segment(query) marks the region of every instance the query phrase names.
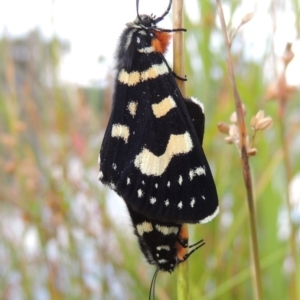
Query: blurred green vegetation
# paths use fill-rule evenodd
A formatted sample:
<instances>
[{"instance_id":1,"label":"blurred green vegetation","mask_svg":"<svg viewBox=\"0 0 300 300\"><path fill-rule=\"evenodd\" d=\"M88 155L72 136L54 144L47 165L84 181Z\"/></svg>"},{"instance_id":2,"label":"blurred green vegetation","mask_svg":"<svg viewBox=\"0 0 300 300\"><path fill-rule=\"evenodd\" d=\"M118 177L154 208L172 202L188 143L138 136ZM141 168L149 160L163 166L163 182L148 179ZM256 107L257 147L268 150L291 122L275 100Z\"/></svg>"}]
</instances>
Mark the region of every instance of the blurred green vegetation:
<instances>
[{"instance_id":1,"label":"blurred green vegetation","mask_svg":"<svg viewBox=\"0 0 300 300\"><path fill-rule=\"evenodd\" d=\"M103 133L108 115L112 86L112 81L103 89L96 87L90 88L76 87L58 80L58 68L62 54L68 51L68 46L55 37L50 41L45 41L36 30L22 38L14 39L5 37L0 40L0 264L0 299L48 299L147 299L154 268L146 264L132 234L125 234L119 220L112 219L108 213L106 197L107 192L98 181L97 159ZM198 24L185 20L187 48L185 55L187 78L187 95L194 95L206 105L206 129L204 141L204 148L213 171L220 199L220 215L209 224L190 226L191 242L205 238L206 245L192 255L189 262L190 299L254 299L251 275L250 246L246 197L239 154L235 146L226 144L223 136L216 127L220 121L229 123L230 114L234 111L233 95L227 72L223 37L216 23L217 17L215 3L210 1L198 1L201 18ZM233 43L239 44L233 54L238 88L247 111L246 120L251 135L250 120L260 109L273 118L274 127L260 134L257 144L258 154L250 160L256 201L258 238L263 280L264 299L293 299L291 293L291 263L288 236L289 232L286 210L285 194L289 184L285 172L279 122L284 121L292 176L300 171L299 146L300 121L299 114L299 90L295 91L289 95L283 120L278 118L278 101L266 101L270 92L270 84L278 79L275 65L267 68L274 71L266 77L266 64L270 64L269 56L274 55L272 31L266 41L265 52L255 60L246 55L248 44L242 27ZM176 299L176 272L171 275L160 272L157 279L156 298L161 300ZM299 4L297 0L289 0L289 4L293 6L297 32L299 37ZM229 24L240 2L236 1L224 1L229 13ZM286 8L280 0L269 3L274 12L284 12ZM297 216L296 206L292 207L296 216L294 220L299 235L299 203ZM191 39L196 46L191 53L188 43ZM212 46L215 39L219 42L217 47ZM276 22L276 13L271 16ZM279 63L281 57L274 57ZM300 269L297 274L300 283ZM250 22L243 26L252 26Z\"/></svg>"}]
</instances>

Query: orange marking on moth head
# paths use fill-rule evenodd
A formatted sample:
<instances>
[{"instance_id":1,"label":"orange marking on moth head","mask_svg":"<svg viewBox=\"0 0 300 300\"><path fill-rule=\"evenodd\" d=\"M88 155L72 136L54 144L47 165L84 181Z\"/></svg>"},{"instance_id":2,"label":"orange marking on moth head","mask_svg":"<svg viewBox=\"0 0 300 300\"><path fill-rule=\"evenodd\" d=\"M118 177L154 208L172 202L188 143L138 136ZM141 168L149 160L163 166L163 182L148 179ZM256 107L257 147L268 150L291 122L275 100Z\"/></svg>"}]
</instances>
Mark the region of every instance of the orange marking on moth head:
<instances>
[{"instance_id":1,"label":"orange marking on moth head","mask_svg":"<svg viewBox=\"0 0 300 300\"><path fill-rule=\"evenodd\" d=\"M187 247L183 247L179 242L176 242L175 246L177 251L177 257L179 261L184 261L185 259L185 257L188 253L188 246ZM182 243L188 245L188 234L188 230L186 225L182 225L182 226L179 233L178 238L181 242Z\"/></svg>"},{"instance_id":2,"label":"orange marking on moth head","mask_svg":"<svg viewBox=\"0 0 300 300\"><path fill-rule=\"evenodd\" d=\"M156 31L154 32L155 38L152 39L152 46L154 47L155 51L162 53L165 53L169 44L171 36L171 34L166 32L162 32Z\"/></svg>"}]
</instances>

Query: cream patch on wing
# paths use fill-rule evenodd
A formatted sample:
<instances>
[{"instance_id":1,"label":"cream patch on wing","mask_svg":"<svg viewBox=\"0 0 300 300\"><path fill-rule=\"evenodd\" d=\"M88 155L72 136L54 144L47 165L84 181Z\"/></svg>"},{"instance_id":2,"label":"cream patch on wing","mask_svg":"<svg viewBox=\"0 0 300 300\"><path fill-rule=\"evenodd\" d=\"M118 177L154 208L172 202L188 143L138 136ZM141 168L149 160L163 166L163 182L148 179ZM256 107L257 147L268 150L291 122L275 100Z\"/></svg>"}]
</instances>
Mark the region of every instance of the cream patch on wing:
<instances>
[{"instance_id":1,"label":"cream patch on wing","mask_svg":"<svg viewBox=\"0 0 300 300\"><path fill-rule=\"evenodd\" d=\"M160 232L164 235L177 234L179 230L179 228L174 226L164 226L156 224L155 226L156 230Z\"/></svg>"},{"instance_id":2,"label":"cream patch on wing","mask_svg":"<svg viewBox=\"0 0 300 300\"><path fill-rule=\"evenodd\" d=\"M127 108L130 114L134 117L135 117L138 105L138 103L133 101L132 101L128 104Z\"/></svg>"},{"instance_id":3,"label":"cream patch on wing","mask_svg":"<svg viewBox=\"0 0 300 300\"><path fill-rule=\"evenodd\" d=\"M148 175L153 175L158 176L162 175L168 166L172 158L176 155L185 154L191 151L193 147L193 145L190 134L187 131L186 133L177 135L171 135L166 148L165 153L160 156L157 156L147 149L145 147L141 152L141 153L137 155L135 159L134 164L143 174Z\"/></svg>"},{"instance_id":4,"label":"cream patch on wing","mask_svg":"<svg viewBox=\"0 0 300 300\"><path fill-rule=\"evenodd\" d=\"M163 62L160 64L156 64L152 65L149 69L142 72L141 73L141 81L145 81L150 79L154 79L161 75L167 74L169 71L166 64Z\"/></svg>"},{"instance_id":5,"label":"cream patch on wing","mask_svg":"<svg viewBox=\"0 0 300 300\"><path fill-rule=\"evenodd\" d=\"M152 109L154 114L156 118L159 118L166 115L171 109L176 107L176 104L174 100L171 96L169 96L167 97L158 103L156 104L152 104Z\"/></svg>"},{"instance_id":6,"label":"cream patch on wing","mask_svg":"<svg viewBox=\"0 0 300 300\"><path fill-rule=\"evenodd\" d=\"M143 236L144 232L148 233L152 231L153 231L153 227L151 223L146 221L142 223L137 225L136 228L139 235L139 236Z\"/></svg>"},{"instance_id":7,"label":"cream patch on wing","mask_svg":"<svg viewBox=\"0 0 300 300\"><path fill-rule=\"evenodd\" d=\"M129 128L128 126L119 124L113 124L112 129L111 136L114 137L118 138L122 138L127 144L129 136L130 135Z\"/></svg>"},{"instance_id":8,"label":"cream patch on wing","mask_svg":"<svg viewBox=\"0 0 300 300\"><path fill-rule=\"evenodd\" d=\"M161 75L163 75L169 73L169 71L167 65L163 62L160 64L154 64L148 69L142 72L134 71L129 73L123 69L120 72L118 78L119 82L120 82L129 86L134 86L140 82L149 80L150 79L154 79Z\"/></svg>"}]
</instances>

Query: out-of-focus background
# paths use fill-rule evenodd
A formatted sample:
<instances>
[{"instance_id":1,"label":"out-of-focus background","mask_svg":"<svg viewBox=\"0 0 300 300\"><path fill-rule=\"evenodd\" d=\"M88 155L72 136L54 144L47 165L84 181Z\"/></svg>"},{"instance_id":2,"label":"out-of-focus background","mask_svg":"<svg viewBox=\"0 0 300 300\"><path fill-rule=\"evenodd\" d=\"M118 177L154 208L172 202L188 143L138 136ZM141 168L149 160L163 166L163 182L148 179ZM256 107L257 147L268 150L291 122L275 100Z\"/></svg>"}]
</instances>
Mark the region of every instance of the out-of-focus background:
<instances>
[{"instance_id":1,"label":"out-of-focus background","mask_svg":"<svg viewBox=\"0 0 300 300\"><path fill-rule=\"evenodd\" d=\"M147 299L154 268L146 263L141 254L122 200L99 183L97 158L109 112L113 83L113 55L124 24L136 18L135 0L86 1L56 0L12 0L1 3L0 19L0 300L117 299ZM250 140L252 135L250 120L261 109L274 120L274 127L256 134L257 155L250 159L256 203L258 237L265 299L293 299L292 274L295 266L290 253L291 243L299 250L300 230L300 107L299 103L300 65L300 4L298 0L233 1L223 0L228 28L237 28L247 13L255 12L253 19L241 27L236 34L231 47L239 92L247 110L246 119ZM214 0L185 0L185 26L188 30L185 36L186 87L187 93L201 99L206 108L206 128L204 147L214 175L220 199L220 215L209 224L190 226L191 242L205 238L206 244L189 258L189 270L191 299L254 299L251 277L249 227L246 197L239 154L235 146L226 144L224 137L217 129L218 122L229 123L234 107L233 95L227 72L224 42ZM158 273L156 295L157 299L176 299L176 274ZM140 13L161 15L167 6L168 0L140 0ZM160 26L171 28L171 15ZM296 233L291 242L290 220ZM166 56L172 63L172 46ZM291 204L289 209L286 202L288 190ZM292 44L291 50L285 51L288 42Z\"/></svg>"}]
</instances>

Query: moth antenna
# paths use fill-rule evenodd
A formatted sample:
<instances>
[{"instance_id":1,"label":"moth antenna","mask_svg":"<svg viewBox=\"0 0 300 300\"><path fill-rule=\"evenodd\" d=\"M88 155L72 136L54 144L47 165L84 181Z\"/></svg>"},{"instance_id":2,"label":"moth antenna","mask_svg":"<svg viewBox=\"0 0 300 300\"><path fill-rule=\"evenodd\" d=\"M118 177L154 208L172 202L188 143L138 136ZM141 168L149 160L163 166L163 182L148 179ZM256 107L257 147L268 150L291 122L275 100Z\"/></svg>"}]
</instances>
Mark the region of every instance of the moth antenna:
<instances>
[{"instance_id":1,"label":"moth antenna","mask_svg":"<svg viewBox=\"0 0 300 300\"><path fill-rule=\"evenodd\" d=\"M186 255L184 258L184 261L188 259L190 256L192 254L198 249L203 246L204 246L205 243L203 239L194 244L189 246L189 248L194 248L192 247L198 246L195 248L191 250L193 251L191 251L187 254Z\"/></svg>"},{"instance_id":2,"label":"moth antenna","mask_svg":"<svg viewBox=\"0 0 300 300\"><path fill-rule=\"evenodd\" d=\"M192 248L200 244L201 244L200 247L204 245L205 243L203 239L199 241L192 245L189 245L189 248Z\"/></svg>"},{"instance_id":3,"label":"moth antenna","mask_svg":"<svg viewBox=\"0 0 300 300\"><path fill-rule=\"evenodd\" d=\"M136 0L136 8L137 16L140 22L142 22L141 18L139 14L139 0Z\"/></svg>"},{"instance_id":4,"label":"moth antenna","mask_svg":"<svg viewBox=\"0 0 300 300\"><path fill-rule=\"evenodd\" d=\"M162 16L156 19L155 20L155 24L163 20L164 18L169 12L171 8L172 4L172 0L170 0L167 10L164 12ZM188 31L184 28L167 29L160 29L162 28L158 29L158 31L165 32L176 32L180 31L184 32Z\"/></svg>"},{"instance_id":5,"label":"moth antenna","mask_svg":"<svg viewBox=\"0 0 300 300\"><path fill-rule=\"evenodd\" d=\"M149 298L149 300L153 299L154 300L155 300L155 285L157 276L159 269L159 267L158 267L155 272L152 279L150 287Z\"/></svg>"},{"instance_id":6,"label":"moth antenna","mask_svg":"<svg viewBox=\"0 0 300 300\"><path fill-rule=\"evenodd\" d=\"M162 16L156 19L155 18L155 23L157 23L163 20L164 18L169 12L171 8L172 4L172 0L170 0L167 10L164 12Z\"/></svg>"}]
</instances>

